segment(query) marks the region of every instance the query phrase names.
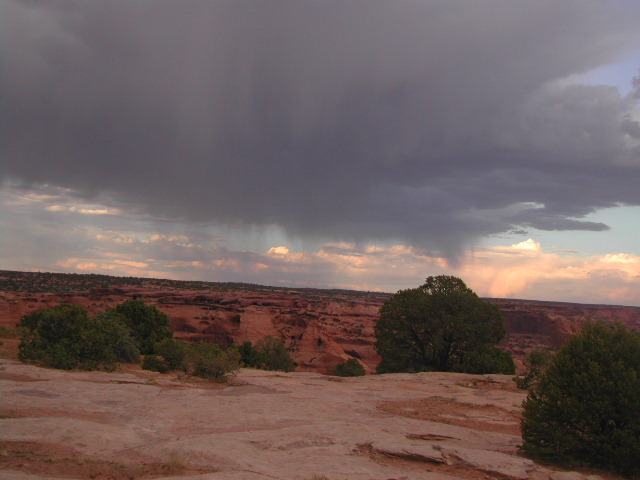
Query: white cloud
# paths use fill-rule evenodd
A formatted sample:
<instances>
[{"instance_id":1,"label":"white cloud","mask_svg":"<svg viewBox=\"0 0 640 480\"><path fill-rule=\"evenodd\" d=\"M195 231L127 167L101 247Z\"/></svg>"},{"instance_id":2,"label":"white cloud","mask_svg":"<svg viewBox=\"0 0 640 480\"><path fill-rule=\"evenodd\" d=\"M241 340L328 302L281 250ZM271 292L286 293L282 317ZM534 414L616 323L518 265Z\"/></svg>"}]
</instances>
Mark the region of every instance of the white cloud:
<instances>
[{"instance_id":1,"label":"white cloud","mask_svg":"<svg viewBox=\"0 0 640 480\"><path fill-rule=\"evenodd\" d=\"M123 213L120 209L104 207L100 206L88 206L66 205L52 205L45 207L45 210L51 212L62 212L79 213L85 215L120 215Z\"/></svg>"},{"instance_id":2,"label":"white cloud","mask_svg":"<svg viewBox=\"0 0 640 480\"><path fill-rule=\"evenodd\" d=\"M122 265L137 268L143 269L149 266L149 264L144 262L140 262L123 260L115 260L115 264Z\"/></svg>"},{"instance_id":3,"label":"white cloud","mask_svg":"<svg viewBox=\"0 0 640 480\"><path fill-rule=\"evenodd\" d=\"M18 203L5 190L0 240L7 248L0 249L2 269L59 271L214 281L236 281L262 284L375 290L391 292L420 285L427 276L443 274L459 276L481 296L598 303L640 304L640 255L622 251L612 251L596 255L552 249L535 237L511 244L480 248L470 252L456 264L427 250L399 243L391 244L338 242L326 243L312 249L293 244L277 243L265 253L222 247L220 239L196 229L187 230L177 223L161 223L137 229L142 224L130 214L104 224L102 215L60 215L79 205L61 201L59 196L20 194Z\"/></svg>"},{"instance_id":4,"label":"white cloud","mask_svg":"<svg viewBox=\"0 0 640 480\"><path fill-rule=\"evenodd\" d=\"M607 303L640 304L640 256L622 253L586 256L560 252L548 253L540 243L532 239L507 246L487 247L468 257L459 265L450 265L445 258L434 257L419 249L403 245L382 246L378 245L363 246L349 243L325 244L315 251L294 252L285 246L273 247L265 254L214 248L204 248L185 236L154 236L154 242L137 242L135 252L130 242L123 243L120 234L100 235L101 248L93 251L93 256L73 257L56 262L56 266L66 271L110 273L116 275L127 275L215 281L242 281L260 284L344 288L395 292L399 289L417 287L430 275L446 274L460 276L480 296L565 301L584 303ZM155 244L162 243L161 256L154 255Z\"/></svg>"},{"instance_id":5,"label":"white cloud","mask_svg":"<svg viewBox=\"0 0 640 480\"><path fill-rule=\"evenodd\" d=\"M602 303L621 302L629 304L638 304L640 297L640 257L629 254L614 254L583 256L559 252L547 253L539 243L530 240L508 247L495 247L483 249L482 253L467 263L458 272L482 296L532 298L544 300L571 301L586 303ZM504 255L510 251L517 255Z\"/></svg>"},{"instance_id":6,"label":"white cloud","mask_svg":"<svg viewBox=\"0 0 640 480\"><path fill-rule=\"evenodd\" d=\"M289 249L285 246L279 246L277 247L273 247L269 250L267 254L270 255L286 255L290 253Z\"/></svg>"},{"instance_id":7,"label":"white cloud","mask_svg":"<svg viewBox=\"0 0 640 480\"><path fill-rule=\"evenodd\" d=\"M522 251L532 251L537 253L541 251L541 244L531 239L527 240L514 245L513 246L514 249Z\"/></svg>"}]
</instances>

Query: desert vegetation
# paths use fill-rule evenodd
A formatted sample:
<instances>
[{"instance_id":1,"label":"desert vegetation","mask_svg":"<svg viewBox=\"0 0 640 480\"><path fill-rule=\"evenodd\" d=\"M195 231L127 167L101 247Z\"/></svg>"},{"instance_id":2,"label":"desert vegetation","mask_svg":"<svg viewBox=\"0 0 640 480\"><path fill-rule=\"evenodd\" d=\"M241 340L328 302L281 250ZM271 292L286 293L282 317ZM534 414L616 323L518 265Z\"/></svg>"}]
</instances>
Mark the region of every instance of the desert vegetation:
<instances>
[{"instance_id":1,"label":"desert vegetation","mask_svg":"<svg viewBox=\"0 0 640 480\"><path fill-rule=\"evenodd\" d=\"M425 284L415 289L401 290L384 304L380 311L380 317L375 327L376 348L382 359L377 369L379 373L434 371L450 371L480 374L489 373L515 374L515 365L510 354L499 348L498 344L507 333L500 310L492 304L481 299L459 278L448 276L427 277Z\"/></svg>"},{"instance_id":2,"label":"desert vegetation","mask_svg":"<svg viewBox=\"0 0 640 480\"><path fill-rule=\"evenodd\" d=\"M155 307L140 300L129 300L92 318L83 307L66 303L37 311L23 317L19 326L22 333L19 349L19 357L22 361L62 369L96 369L113 370L118 363L138 363L143 354L142 369L164 373L171 371L181 371L187 374L225 383L242 366L270 370L293 371L296 365L282 340L269 336L260 340L254 345L250 342L227 349L213 343L203 342L195 344L188 344L174 340L172 331L169 327L169 317Z\"/></svg>"},{"instance_id":3,"label":"desert vegetation","mask_svg":"<svg viewBox=\"0 0 640 480\"><path fill-rule=\"evenodd\" d=\"M156 371L163 373L177 370L196 376L211 379L218 382L225 382L236 373L240 367L245 367L266 370L277 370L288 372L295 370L296 364L281 339L277 339L268 335L254 344L249 341L224 349L218 345L211 343L203 342L196 344L187 344L170 339L166 339L156 344L155 352L145 356L142 365L144 369Z\"/></svg>"},{"instance_id":4,"label":"desert vegetation","mask_svg":"<svg viewBox=\"0 0 640 480\"><path fill-rule=\"evenodd\" d=\"M547 350L534 350L526 356L523 374L514 378L517 388L528 391L522 418L522 453L547 464L601 469L632 478L640 476L640 465L635 452L640 451L640 337L619 325L589 323L580 334L575 336L556 355ZM67 303L36 311L23 317L17 329L0 327L0 337L9 338L19 335L19 358L24 362L63 369L112 370L122 363L141 363L144 369L162 372L178 371L179 375L151 378L163 380L196 376L217 382L227 382L243 367L290 372L297 366L282 340L269 335L253 343L248 341L225 349L211 342L187 343L174 340L167 315L141 300L127 300L92 317L84 307ZM379 372L415 372L440 370L472 374L499 373L513 374L513 360L498 346L506 329L496 308L479 299L459 278L428 277L420 288L399 292L388 300L382 308L379 325L375 330L377 347L383 359ZM423 420L441 407L444 413L439 421L450 422L446 414L454 407L460 411L473 408L470 404L453 399L447 400L437 397L428 402L419 398L387 405L389 412ZM365 375L362 363L354 357L329 372L339 376ZM466 380L456 387L481 388L482 381ZM517 433L520 410L511 413ZM511 405L517 408L526 392L520 392L519 400ZM487 386L496 382L492 379L483 379ZM459 423L462 428L471 424L466 420ZM512 381L503 379L516 391ZM262 373L246 371L250 376Z\"/></svg>"},{"instance_id":5,"label":"desert vegetation","mask_svg":"<svg viewBox=\"0 0 640 480\"><path fill-rule=\"evenodd\" d=\"M58 306L44 309L25 316L20 323L21 339L19 346L19 360L62 369L72 369L76 368L87 369L103 368L109 370L114 368L117 362L133 363L139 361L139 351L128 327L118 317L107 312L94 318L90 317L85 309L79 306L64 303Z\"/></svg>"},{"instance_id":6,"label":"desert vegetation","mask_svg":"<svg viewBox=\"0 0 640 480\"><path fill-rule=\"evenodd\" d=\"M364 368L360 362L356 358L352 358L342 363L339 363L335 368L334 375L344 377L348 377L363 376L367 373Z\"/></svg>"},{"instance_id":7,"label":"desert vegetation","mask_svg":"<svg viewBox=\"0 0 640 480\"><path fill-rule=\"evenodd\" d=\"M15 329L8 328L4 326L0 326L0 338L14 338L16 337L16 333Z\"/></svg>"},{"instance_id":8,"label":"desert vegetation","mask_svg":"<svg viewBox=\"0 0 640 480\"><path fill-rule=\"evenodd\" d=\"M544 349L535 349L526 356L524 362L524 375L514 377L514 381L519 389L527 390L536 387L540 377L543 374L553 355L552 351Z\"/></svg>"},{"instance_id":9,"label":"desert vegetation","mask_svg":"<svg viewBox=\"0 0 640 480\"><path fill-rule=\"evenodd\" d=\"M187 372L195 376L215 381L219 383L225 383L236 373L240 366L240 358L236 351L232 349L224 350L219 346L215 344L203 342L203 343L188 346L186 359L187 367Z\"/></svg>"},{"instance_id":10,"label":"desert vegetation","mask_svg":"<svg viewBox=\"0 0 640 480\"><path fill-rule=\"evenodd\" d=\"M531 390L524 404L522 424L523 451L535 458L570 467L581 466L594 467L634 478L640 475L640 365L640 336L628 331L621 323L610 326L601 323L589 323L549 360L547 367Z\"/></svg>"},{"instance_id":11,"label":"desert vegetation","mask_svg":"<svg viewBox=\"0 0 640 480\"><path fill-rule=\"evenodd\" d=\"M189 375L212 380L219 383L225 383L231 379L241 366L239 353L232 348L226 350L215 344L204 342L193 344L187 344L170 339L165 339L157 345L154 354L146 355L142 363L142 369L164 373L171 371L179 371Z\"/></svg>"},{"instance_id":12,"label":"desert vegetation","mask_svg":"<svg viewBox=\"0 0 640 480\"><path fill-rule=\"evenodd\" d=\"M85 308L67 303L37 311L22 318L19 328L22 334L19 346L19 358L24 362L68 370L75 368L89 370L98 369L113 370L118 363L140 363L140 353L145 354L141 365L144 369L161 372L179 370L192 375L225 383L240 366L240 354L234 349L224 350L217 345L208 343L188 345L173 340L168 317L155 307L138 300L130 300L91 318Z\"/></svg>"},{"instance_id":13,"label":"desert vegetation","mask_svg":"<svg viewBox=\"0 0 640 480\"><path fill-rule=\"evenodd\" d=\"M290 353L285 346L283 341L272 336L267 336L257 341L255 345L248 341L237 346L236 349L240 356L240 360L245 367L267 370L278 370L288 372L295 370L296 365Z\"/></svg>"},{"instance_id":14,"label":"desert vegetation","mask_svg":"<svg viewBox=\"0 0 640 480\"><path fill-rule=\"evenodd\" d=\"M158 344L167 339L171 339L173 335L173 331L169 328L170 320L167 314L159 310L154 306L148 304L141 300L128 300L112 309L108 309L104 314L116 317L122 323L128 327L135 342L141 354L154 354Z\"/></svg>"},{"instance_id":15,"label":"desert vegetation","mask_svg":"<svg viewBox=\"0 0 640 480\"><path fill-rule=\"evenodd\" d=\"M238 282L215 282L161 279L142 277L122 277L98 274L59 273L43 272L23 272L0 270L0 291L32 293L65 293L87 291L99 289L126 287L133 287L188 291L199 291L222 292L234 291L245 292L270 292L282 294L290 294L294 293L305 299L329 298L338 301L347 301L341 297L358 298L380 297L384 293L339 289L296 288L269 286Z\"/></svg>"}]
</instances>

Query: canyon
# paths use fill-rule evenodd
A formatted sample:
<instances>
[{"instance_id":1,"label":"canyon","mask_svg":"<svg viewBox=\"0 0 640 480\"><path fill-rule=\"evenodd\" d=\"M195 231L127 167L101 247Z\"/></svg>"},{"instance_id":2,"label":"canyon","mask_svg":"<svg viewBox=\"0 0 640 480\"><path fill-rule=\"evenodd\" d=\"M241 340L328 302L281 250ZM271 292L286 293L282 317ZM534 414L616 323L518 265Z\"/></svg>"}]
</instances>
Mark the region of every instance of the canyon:
<instances>
[{"instance_id":1,"label":"canyon","mask_svg":"<svg viewBox=\"0 0 640 480\"><path fill-rule=\"evenodd\" d=\"M69 274L59 274L0 271L0 327L14 328L23 316L37 310L65 302L81 305L96 314L129 299L141 299L168 314L175 338L189 342L210 341L225 346L259 339L269 335L282 339L291 352L300 372L331 373L337 364L352 358L358 359L369 373L374 372L379 359L375 349L374 329L380 307L390 297L389 293L274 287L245 284L211 283ZM499 307L503 314L508 333L501 346L513 354L519 368L527 353L536 348L557 349L587 321L622 322L631 330L640 331L640 307L578 304L509 299L486 299Z\"/></svg>"},{"instance_id":2,"label":"canyon","mask_svg":"<svg viewBox=\"0 0 640 480\"><path fill-rule=\"evenodd\" d=\"M67 480L85 478L108 480L152 479L159 480L274 479L313 480L614 480L620 477L592 470L568 471L522 456L520 423L526 391L516 389L512 376L427 372L415 374L390 374L345 378L328 375L338 362L357 357L372 374L379 360L374 349L373 332L380 306L391 296L385 293L283 288L243 284L219 284L82 275L0 272L0 372L3 399L0 403L0 480ZM226 346L271 335L284 339L299 367L291 374L242 368L225 384L217 384L176 372L160 373L143 370L139 365L122 365L115 371L63 371L20 363L17 357L19 338L11 338L13 329L25 314L65 302L82 305L94 315L129 299L140 299L168 313L176 338L191 342L214 341ZM520 362L532 348L557 349L588 320L621 321L633 330L640 330L640 308L632 307L541 302L488 298L502 310L509 332L503 344Z\"/></svg>"}]
</instances>

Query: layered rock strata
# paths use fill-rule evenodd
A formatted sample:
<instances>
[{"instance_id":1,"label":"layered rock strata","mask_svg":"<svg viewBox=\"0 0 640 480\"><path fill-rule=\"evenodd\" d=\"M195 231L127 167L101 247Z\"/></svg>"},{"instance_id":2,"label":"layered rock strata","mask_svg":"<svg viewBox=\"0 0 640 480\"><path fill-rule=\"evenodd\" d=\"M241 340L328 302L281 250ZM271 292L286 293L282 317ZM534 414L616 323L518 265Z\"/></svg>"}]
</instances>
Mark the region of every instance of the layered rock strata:
<instances>
[{"instance_id":1,"label":"layered rock strata","mask_svg":"<svg viewBox=\"0 0 640 480\"><path fill-rule=\"evenodd\" d=\"M385 293L300 289L279 289L255 286L193 291L171 288L171 281L161 287L149 285L105 287L59 293L0 290L0 326L14 327L22 316L36 310L66 302L82 305L95 314L135 297L155 306L169 315L176 338L188 341L212 341L225 346L246 341L255 341L269 335L283 339L298 365L298 371L331 372L338 363L354 358L360 360L369 372L375 371L379 358L375 350L374 329L380 308L391 295ZM621 321L631 329L640 331L640 307L631 307L501 299L489 299L503 311L508 331L503 347L513 353L519 365L526 354L534 348L557 349L587 321Z\"/></svg>"}]
</instances>

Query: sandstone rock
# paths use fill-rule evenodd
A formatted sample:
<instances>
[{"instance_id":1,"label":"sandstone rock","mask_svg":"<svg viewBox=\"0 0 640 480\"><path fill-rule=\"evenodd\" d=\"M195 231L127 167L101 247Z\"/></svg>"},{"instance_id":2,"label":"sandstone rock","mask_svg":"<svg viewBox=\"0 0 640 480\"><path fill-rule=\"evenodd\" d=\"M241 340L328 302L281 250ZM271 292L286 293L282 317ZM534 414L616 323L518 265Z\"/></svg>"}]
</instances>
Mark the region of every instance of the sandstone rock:
<instances>
[{"instance_id":1,"label":"sandstone rock","mask_svg":"<svg viewBox=\"0 0 640 480\"><path fill-rule=\"evenodd\" d=\"M21 471L9 470L4 471L0 471L0 480L42 480L44 477L37 475L32 475L28 473ZM46 477L50 480L70 480L69 478L55 477Z\"/></svg>"},{"instance_id":2,"label":"sandstone rock","mask_svg":"<svg viewBox=\"0 0 640 480\"><path fill-rule=\"evenodd\" d=\"M376 440L371 446L375 452L393 457L402 458L410 460L440 464L446 463L441 447L426 443L421 444L409 441L404 437L390 438L383 440Z\"/></svg>"},{"instance_id":3,"label":"sandstone rock","mask_svg":"<svg viewBox=\"0 0 640 480\"><path fill-rule=\"evenodd\" d=\"M472 375L437 373L382 375L343 379L306 372L284 373L244 369L227 387L181 377L176 374L159 374L132 368L114 372L62 372L0 359L0 379L2 383L2 417L0 421L0 480L31 480L89 478L108 470L114 479L149 478L168 480L265 479L310 480L315 473L331 480L444 480L498 478L520 480L602 480L587 474L567 473L540 466L514 453L499 452L504 445L520 438L509 433L520 419L513 417L500 433L483 412L489 409L508 410L525 398L525 393L506 388L510 380L505 376L493 376L493 381ZM389 414L381 406L391 402L412 406L435 398L445 414L458 415L461 404L470 406L465 414L473 428L417 418L400 408ZM40 448L39 453L28 455L29 448ZM171 464L180 464L180 470L171 472Z\"/></svg>"},{"instance_id":4,"label":"sandstone rock","mask_svg":"<svg viewBox=\"0 0 640 480\"><path fill-rule=\"evenodd\" d=\"M272 289L253 286L253 290L232 289L199 291L172 289L170 281L164 281L159 285L123 285L58 293L21 291L3 291L0 297L0 326L13 327L25 314L66 301L77 303L95 314L135 297L157 306L169 315L177 338L189 341L218 341L225 344L255 341L269 335L281 338L290 350L300 370L331 373L336 365L353 357L361 360L368 372L374 372L379 361L374 345L374 328L380 308L390 294L323 290ZM588 320L621 321L632 329L640 331L640 307L592 305L501 299L491 299L503 312L508 330L503 346L515 355L518 366L529 351L535 348L558 348ZM4 278L36 279L40 289L46 277L52 288L60 288L55 277L47 274L4 272Z\"/></svg>"},{"instance_id":5,"label":"sandstone rock","mask_svg":"<svg viewBox=\"0 0 640 480\"><path fill-rule=\"evenodd\" d=\"M497 474L502 477L514 480L525 480L529 478L529 473L536 470L537 466L530 460L509 455L493 451L457 447L455 448L443 448L442 456L448 465L456 464L459 462L490 474Z\"/></svg>"},{"instance_id":6,"label":"sandstone rock","mask_svg":"<svg viewBox=\"0 0 640 480\"><path fill-rule=\"evenodd\" d=\"M593 474L585 474L577 472L567 471L556 471L540 468L538 473L545 475L552 480L602 480L605 478L601 476Z\"/></svg>"}]
</instances>

